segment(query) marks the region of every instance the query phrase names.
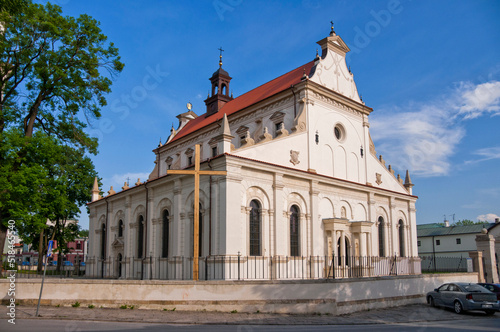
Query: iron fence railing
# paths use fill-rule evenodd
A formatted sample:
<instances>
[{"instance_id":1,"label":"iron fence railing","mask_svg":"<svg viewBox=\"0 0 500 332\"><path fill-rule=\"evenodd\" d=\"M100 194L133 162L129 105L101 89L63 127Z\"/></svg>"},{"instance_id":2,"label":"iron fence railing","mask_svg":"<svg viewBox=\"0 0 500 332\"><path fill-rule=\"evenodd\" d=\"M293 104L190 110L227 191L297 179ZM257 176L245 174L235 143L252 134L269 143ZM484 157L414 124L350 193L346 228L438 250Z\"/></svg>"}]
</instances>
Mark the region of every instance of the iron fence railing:
<instances>
[{"instance_id":1,"label":"iron fence railing","mask_svg":"<svg viewBox=\"0 0 500 332\"><path fill-rule=\"evenodd\" d=\"M199 258L199 280L262 280L317 279L355 278L364 277L421 274L420 257L399 257L315 256L259 256L219 255ZM46 277L73 278L159 280L189 280L193 278L193 257L173 257L169 258L153 257L138 258L134 257L125 257L120 260L117 256L104 259L96 257L87 257L84 262L70 266L47 266ZM18 266L17 278L40 278L44 271L38 271L36 266Z\"/></svg>"},{"instance_id":2,"label":"iron fence railing","mask_svg":"<svg viewBox=\"0 0 500 332\"><path fill-rule=\"evenodd\" d=\"M421 267L422 273L445 272L467 272L467 257L459 257L425 256L421 256Z\"/></svg>"}]
</instances>

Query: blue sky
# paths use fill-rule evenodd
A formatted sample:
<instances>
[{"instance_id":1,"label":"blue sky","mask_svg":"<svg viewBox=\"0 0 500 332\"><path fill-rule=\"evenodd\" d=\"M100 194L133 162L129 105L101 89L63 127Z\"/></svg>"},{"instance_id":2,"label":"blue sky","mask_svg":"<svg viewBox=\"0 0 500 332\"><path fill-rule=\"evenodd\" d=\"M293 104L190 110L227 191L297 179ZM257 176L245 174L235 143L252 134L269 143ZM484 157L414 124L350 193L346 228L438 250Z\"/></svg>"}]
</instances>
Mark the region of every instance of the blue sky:
<instances>
[{"instance_id":1,"label":"blue sky","mask_svg":"<svg viewBox=\"0 0 500 332\"><path fill-rule=\"evenodd\" d=\"M218 67L218 47L224 48L223 66L233 78L231 85L235 97L313 59L319 45L315 43L329 34L331 20L335 21L335 30L352 49L347 59L364 102L375 110L370 116L371 132L378 153L400 173L410 170L417 201L417 224L441 222L445 214L450 221L466 219L491 219L500 214L500 19L500 1L346 1L258 1L236 0L194 1L93 1L57 0L64 13L73 16L86 13L100 21L102 30L119 49L125 68L114 83L101 119L93 123L91 133L100 139L99 153L93 160L107 191L112 184L117 191L128 176L133 184L139 176L143 182L153 168L154 155L151 150L168 137L172 125L177 126L176 115L185 111L187 102L191 102L197 115L205 112L204 100L210 87L208 78ZM84 213L80 217L82 228L88 228L88 216Z\"/></svg>"}]
</instances>

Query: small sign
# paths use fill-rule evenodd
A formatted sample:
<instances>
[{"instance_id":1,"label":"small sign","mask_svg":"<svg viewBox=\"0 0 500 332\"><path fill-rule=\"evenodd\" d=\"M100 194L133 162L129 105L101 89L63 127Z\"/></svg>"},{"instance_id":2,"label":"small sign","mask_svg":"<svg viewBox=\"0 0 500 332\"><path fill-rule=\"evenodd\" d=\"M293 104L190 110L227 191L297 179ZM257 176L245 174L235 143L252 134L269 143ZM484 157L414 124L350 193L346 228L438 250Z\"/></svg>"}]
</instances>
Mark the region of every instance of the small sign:
<instances>
[{"instance_id":1,"label":"small sign","mask_svg":"<svg viewBox=\"0 0 500 332\"><path fill-rule=\"evenodd\" d=\"M473 260L471 258L468 258L466 259L467 263L467 272L473 272Z\"/></svg>"},{"instance_id":2,"label":"small sign","mask_svg":"<svg viewBox=\"0 0 500 332\"><path fill-rule=\"evenodd\" d=\"M47 253L47 257L50 257L52 254L53 244L53 240L49 240Z\"/></svg>"}]
</instances>

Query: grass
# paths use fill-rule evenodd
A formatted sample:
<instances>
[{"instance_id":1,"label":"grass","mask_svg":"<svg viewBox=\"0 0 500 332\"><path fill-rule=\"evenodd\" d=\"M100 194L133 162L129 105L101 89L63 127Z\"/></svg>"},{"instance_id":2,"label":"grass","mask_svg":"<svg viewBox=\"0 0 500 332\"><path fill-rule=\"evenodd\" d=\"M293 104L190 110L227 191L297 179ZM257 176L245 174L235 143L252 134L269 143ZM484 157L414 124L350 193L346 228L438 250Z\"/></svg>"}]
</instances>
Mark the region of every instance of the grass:
<instances>
[{"instance_id":1,"label":"grass","mask_svg":"<svg viewBox=\"0 0 500 332\"><path fill-rule=\"evenodd\" d=\"M96 307L92 304L89 304L88 307L90 309L92 309Z\"/></svg>"},{"instance_id":2,"label":"grass","mask_svg":"<svg viewBox=\"0 0 500 332\"><path fill-rule=\"evenodd\" d=\"M72 307L76 307L74 308L80 307L80 303L78 301L76 302L73 304L72 303Z\"/></svg>"},{"instance_id":3,"label":"grass","mask_svg":"<svg viewBox=\"0 0 500 332\"><path fill-rule=\"evenodd\" d=\"M239 311L235 310L233 310L229 313L237 313Z\"/></svg>"}]
</instances>

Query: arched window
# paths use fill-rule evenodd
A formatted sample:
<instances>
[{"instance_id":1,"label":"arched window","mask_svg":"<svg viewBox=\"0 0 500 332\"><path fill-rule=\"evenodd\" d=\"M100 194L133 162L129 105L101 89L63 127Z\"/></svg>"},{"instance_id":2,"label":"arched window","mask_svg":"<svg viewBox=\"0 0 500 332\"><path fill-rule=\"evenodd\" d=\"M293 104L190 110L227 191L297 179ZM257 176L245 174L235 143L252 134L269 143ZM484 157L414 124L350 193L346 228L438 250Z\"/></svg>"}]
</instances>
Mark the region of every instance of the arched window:
<instances>
[{"instance_id":1,"label":"arched window","mask_svg":"<svg viewBox=\"0 0 500 332\"><path fill-rule=\"evenodd\" d=\"M252 200L250 203L250 219L249 223L250 229L250 256L261 256L261 210L260 203L256 200Z\"/></svg>"},{"instance_id":2,"label":"arched window","mask_svg":"<svg viewBox=\"0 0 500 332\"><path fill-rule=\"evenodd\" d=\"M299 243L300 237L300 222L299 209L296 205L292 205L290 209L290 256L299 256L300 252L300 247Z\"/></svg>"},{"instance_id":3,"label":"arched window","mask_svg":"<svg viewBox=\"0 0 500 332\"><path fill-rule=\"evenodd\" d=\"M104 259L106 254L106 228L105 224L102 224L101 233L101 258Z\"/></svg>"},{"instance_id":4,"label":"arched window","mask_svg":"<svg viewBox=\"0 0 500 332\"><path fill-rule=\"evenodd\" d=\"M379 250L379 257L385 257L385 235L384 230L385 224L384 226L384 221L383 217L379 217L378 220L379 224L378 226L378 230Z\"/></svg>"},{"instance_id":5,"label":"arched window","mask_svg":"<svg viewBox=\"0 0 500 332\"><path fill-rule=\"evenodd\" d=\"M222 91L220 92L224 95L227 95L227 89L225 84L222 84L221 89Z\"/></svg>"},{"instance_id":6,"label":"arched window","mask_svg":"<svg viewBox=\"0 0 500 332\"><path fill-rule=\"evenodd\" d=\"M123 231L124 225L122 220L120 218L118 225L118 237L123 237Z\"/></svg>"},{"instance_id":7,"label":"arched window","mask_svg":"<svg viewBox=\"0 0 500 332\"><path fill-rule=\"evenodd\" d=\"M399 245L400 257L406 257L405 248L404 229L404 224L402 219L400 219L398 223L399 225Z\"/></svg>"},{"instance_id":8,"label":"arched window","mask_svg":"<svg viewBox=\"0 0 500 332\"><path fill-rule=\"evenodd\" d=\"M162 221L162 227L163 225L162 232L162 257L166 258L167 256L168 258L169 236L169 214L168 210L164 210L163 212Z\"/></svg>"},{"instance_id":9,"label":"arched window","mask_svg":"<svg viewBox=\"0 0 500 332\"><path fill-rule=\"evenodd\" d=\"M138 258L142 258L143 257L144 235L144 219L142 215L140 215L138 221L138 233L137 246L138 244L137 251L137 256Z\"/></svg>"}]
</instances>

